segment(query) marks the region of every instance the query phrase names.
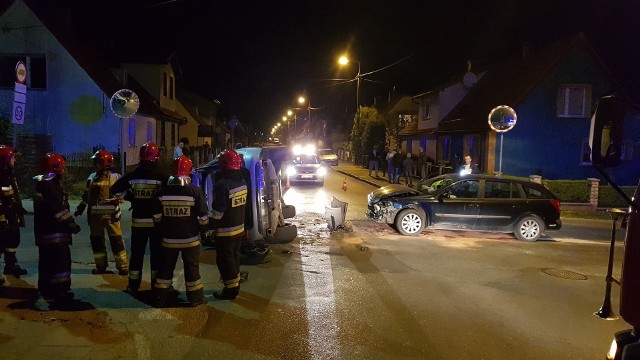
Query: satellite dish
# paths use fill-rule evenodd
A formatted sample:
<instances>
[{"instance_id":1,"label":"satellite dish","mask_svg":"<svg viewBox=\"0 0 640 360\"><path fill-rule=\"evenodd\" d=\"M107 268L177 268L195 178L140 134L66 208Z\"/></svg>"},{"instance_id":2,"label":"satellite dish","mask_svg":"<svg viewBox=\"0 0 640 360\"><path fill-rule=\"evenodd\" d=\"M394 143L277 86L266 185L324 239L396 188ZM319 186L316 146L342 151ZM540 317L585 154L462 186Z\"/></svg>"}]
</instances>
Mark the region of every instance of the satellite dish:
<instances>
[{"instance_id":1,"label":"satellite dish","mask_svg":"<svg viewBox=\"0 0 640 360\"><path fill-rule=\"evenodd\" d=\"M115 115L120 118L128 118L134 115L137 111L139 107L140 102L138 96L132 90L126 89L119 90L111 97L110 104L112 110Z\"/></svg>"},{"instance_id":2,"label":"satellite dish","mask_svg":"<svg viewBox=\"0 0 640 360\"><path fill-rule=\"evenodd\" d=\"M511 130L515 125L517 121L517 115L515 111L510 107L505 105L501 105L492 109L488 117L488 121L489 125L494 131L502 133Z\"/></svg>"},{"instance_id":3,"label":"satellite dish","mask_svg":"<svg viewBox=\"0 0 640 360\"><path fill-rule=\"evenodd\" d=\"M474 86L475 85L477 81L477 77L474 73L470 72L467 72L463 77L463 83L465 87L470 88Z\"/></svg>"}]
</instances>

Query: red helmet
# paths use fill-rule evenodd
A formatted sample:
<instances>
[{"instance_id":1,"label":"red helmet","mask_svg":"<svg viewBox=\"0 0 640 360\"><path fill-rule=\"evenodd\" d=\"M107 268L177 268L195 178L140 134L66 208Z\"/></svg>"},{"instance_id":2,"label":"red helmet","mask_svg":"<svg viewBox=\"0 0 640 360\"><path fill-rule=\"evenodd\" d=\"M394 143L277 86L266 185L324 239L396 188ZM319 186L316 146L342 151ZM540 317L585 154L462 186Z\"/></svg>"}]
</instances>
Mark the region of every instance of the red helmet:
<instances>
[{"instance_id":1,"label":"red helmet","mask_svg":"<svg viewBox=\"0 0 640 360\"><path fill-rule=\"evenodd\" d=\"M4 169L8 168L11 164L11 159L15 156L15 152L13 148L10 146L4 145L0 145L0 169Z\"/></svg>"},{"instance_id":2,"label":"red helmet","mask_svg":"<svg viewBox=\"0 0 640 360\"><path fill-rule=\"evenodd\" d=\"M191 160L185 155L181 155L181 156L174 159L172 165L173 175L179 177L191 177L191 170L193 165Z\"/></svg>"},{"instance_id":3,"label":"red helmet","mask_svg":"<svg viewBox=\"0 0 640 360\"><path fill-rule=\"evenodd\" d=\"M140 151L140 157L139 155L140 160L152 161L153 162L157 161L160 157L160 150L154 142L150 141L141 146Z\"/></svg>"},{"instance_id":4,"label":"red helmet","mask_svg":"<svg viewBox=\"0 0 640 360\"><path fill-rule=\"evenodd\" d=\"M226 170L238 170L242 169L243 165L243 160L242 156L232 149L228 149L220 157L219 161L221 169Z\"/></svg>"},{"instance_id":5,"label":"red helmet","mask_svg":"<svg viewBox=\"0 0 640 360\"><path fill-rule=\"evenodd\" d=\"M103 149L98 151L92 156L92 159L94 159L94 164L99 167L106 170L113 169L114 167L114 160L113 155L109 152Z\"/></svg>"},{"instance_id":6,"label":"red helmet","mask_svg":"<svg viewBox=\"0 0 640 360\"><path fill-rule=\"evenodd\" d=\"M41 169L44 174L54 173L59 175L63 173L65 164L66 162L65 158L61 155L56 153L48 153L41 159Z\"/></svg>"}]
</instances>

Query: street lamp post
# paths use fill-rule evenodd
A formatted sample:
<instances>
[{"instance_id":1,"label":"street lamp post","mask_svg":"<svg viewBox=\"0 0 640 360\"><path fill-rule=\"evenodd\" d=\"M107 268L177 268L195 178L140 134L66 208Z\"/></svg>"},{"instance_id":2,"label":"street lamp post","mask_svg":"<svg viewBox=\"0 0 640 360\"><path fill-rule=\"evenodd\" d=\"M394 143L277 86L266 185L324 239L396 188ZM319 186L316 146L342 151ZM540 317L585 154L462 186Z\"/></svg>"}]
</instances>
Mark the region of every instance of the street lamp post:
<instances>
[{"instance_id":1,"label":"street lamp post","mask_svg":"<svg viewBox=\"0 0 640 360\"><path fill-rule=\"evenodd\" d=\"M360 81L362 77L361 70L361 65L359 61L355 61L358 65L358 71L355 77L356 82L357 86L356 97L356 113L359 114L359 97ZM351 61L345 56L341 56L337 62L341 65L346 65Z\"/></svg>"},{"instance_id":2,"label":"street lamp post","mask_svg":"<svg viewBox=\"0 0 640 360\"><path fill-rule=\"evenodd\" d=\"M305 102L307 103L308 117L309 124L311 124L311 106L310 99L306 99L304 96L300 96L298 99L299 104L304 104Z\"/></svg>"}]
</instances>

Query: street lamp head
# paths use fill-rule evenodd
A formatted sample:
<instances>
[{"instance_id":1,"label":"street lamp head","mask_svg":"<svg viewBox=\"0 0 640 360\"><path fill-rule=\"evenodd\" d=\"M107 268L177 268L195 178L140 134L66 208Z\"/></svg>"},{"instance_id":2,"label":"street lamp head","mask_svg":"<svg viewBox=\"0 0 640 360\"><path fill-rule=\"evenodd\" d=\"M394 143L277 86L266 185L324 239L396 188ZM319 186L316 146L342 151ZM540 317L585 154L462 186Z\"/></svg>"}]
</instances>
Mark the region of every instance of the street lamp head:
<instances>
[{"instance_id":1,"label":"street lamp head","mask_svg":"<svg viewBox=\"0 0 640 360\"><path fill-rule=\"evenodd\" d=\"M344 55L342 56L338 59L338 63L341 65L347 65L349 63L349 59L345 56Z\"/></svg>"},{"instance_id":2,"label":"street lamp head","mask_svg":"<svg viewBox=\"0 0 640 360\"><path fill-rule=\"evenodd\" d=\"M287 121L288 120L286 116L283 116L282 119L282 121Z\"/></svg>"},{"instance_id":3,"label":"street lamp head","mask_svg":"<svg viewBox=\"0 0 640 360\"><path fill-rule=\"evenodd\" d=\"M306 102L306 98L304 96L300 96L298 99L298 103L303 104Z\"/></svg>"},{"instance_id":4,"label":"street lamp head","mask_svg":"<svg viewBox=\"0 0 640 360\"><path fill-rule=\"evenodd\" d=\"M292 110L288 110L287 113L288 116L292 116L293 115L293 111Z\"/></svg>"}]
</instances>

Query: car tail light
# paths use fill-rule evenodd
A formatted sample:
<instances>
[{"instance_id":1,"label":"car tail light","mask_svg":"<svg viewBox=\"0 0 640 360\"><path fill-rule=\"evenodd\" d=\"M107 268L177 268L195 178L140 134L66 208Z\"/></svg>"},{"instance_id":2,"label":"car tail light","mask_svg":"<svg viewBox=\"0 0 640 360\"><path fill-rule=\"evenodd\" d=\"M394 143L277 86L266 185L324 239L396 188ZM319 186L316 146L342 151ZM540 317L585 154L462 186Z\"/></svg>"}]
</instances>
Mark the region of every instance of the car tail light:
<instances>
[{"instance_id":1,"label":"car tail light","mask_svg":"<svg viewBox=\"0 0 640 360\"><path fill-rule=\"evenodd\" d=\"M550 201L551 203L556 209L559 215L561 212L561 205L559 200L557 199L551 199Z\"/></svg>"}]
</instances>

